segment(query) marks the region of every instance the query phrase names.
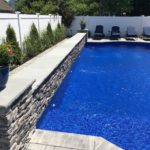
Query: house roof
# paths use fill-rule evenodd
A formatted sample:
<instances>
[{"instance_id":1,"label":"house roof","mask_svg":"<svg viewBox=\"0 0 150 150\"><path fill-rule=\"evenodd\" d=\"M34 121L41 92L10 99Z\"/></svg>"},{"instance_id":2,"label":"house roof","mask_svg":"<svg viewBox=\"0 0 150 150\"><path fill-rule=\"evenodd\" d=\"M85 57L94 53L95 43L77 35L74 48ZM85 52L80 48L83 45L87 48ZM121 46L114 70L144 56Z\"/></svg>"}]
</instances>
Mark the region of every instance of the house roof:
<instances>
[{"instance_id":1,"label":"house roof","mask_svg":"<svg viewBox=\"0 0 150 150\"><path fill-rule=\"evenodd\" d=\"M7 12L12 13L13 11L12 7L10 6L9 5L5 0L0 0L0 12Z\"/></svg>"}]
</instances>

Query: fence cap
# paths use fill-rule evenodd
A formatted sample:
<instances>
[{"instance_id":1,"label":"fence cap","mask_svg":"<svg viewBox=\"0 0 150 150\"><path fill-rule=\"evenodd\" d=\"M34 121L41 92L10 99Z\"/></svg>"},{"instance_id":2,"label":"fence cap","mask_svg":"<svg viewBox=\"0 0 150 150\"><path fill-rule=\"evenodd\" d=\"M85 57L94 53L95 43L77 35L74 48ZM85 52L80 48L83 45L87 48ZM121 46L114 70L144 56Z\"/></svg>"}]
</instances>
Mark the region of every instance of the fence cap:
<instances>
[{"instance_id":1,"label":"fence cap","mask_svg":"<svg viewBox=\"0 0 150 150\"><path fill-rule=\"evenodd\" d=\"M40 13L36 13L36 15L40 15Z\"/></svg>"},{"instance_id":2,"label":"fence cap","mask_svg":"<svg viewBox=\"0 0 150 150\"><path fill-rule=\"evenodd\" d=\"M22 12L17 11L14 13L19 14Z\"/></svg>"}]
</instances>

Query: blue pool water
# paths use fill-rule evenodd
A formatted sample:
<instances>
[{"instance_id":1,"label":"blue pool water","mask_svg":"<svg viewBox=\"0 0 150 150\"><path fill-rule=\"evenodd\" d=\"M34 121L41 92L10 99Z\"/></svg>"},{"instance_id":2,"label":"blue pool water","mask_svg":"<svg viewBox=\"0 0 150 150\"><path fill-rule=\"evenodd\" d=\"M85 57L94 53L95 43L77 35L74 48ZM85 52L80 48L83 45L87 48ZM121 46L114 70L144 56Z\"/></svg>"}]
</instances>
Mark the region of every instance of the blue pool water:
<instances>
[{"instance_id":1,"label":"blue pool water","mask_svg":"<svg viewBox=\"0 0 150 150\"><path fill-rule=\"evenodd\" d=\"M37 128L47 130L51 130L75 133L90 135L100 136L127 150L150 150L150 46L142 44L116 43L112 43L110 44L87 44L80 54L67 76L58 90L37 124Z\"/></svg>"}]
</instances>

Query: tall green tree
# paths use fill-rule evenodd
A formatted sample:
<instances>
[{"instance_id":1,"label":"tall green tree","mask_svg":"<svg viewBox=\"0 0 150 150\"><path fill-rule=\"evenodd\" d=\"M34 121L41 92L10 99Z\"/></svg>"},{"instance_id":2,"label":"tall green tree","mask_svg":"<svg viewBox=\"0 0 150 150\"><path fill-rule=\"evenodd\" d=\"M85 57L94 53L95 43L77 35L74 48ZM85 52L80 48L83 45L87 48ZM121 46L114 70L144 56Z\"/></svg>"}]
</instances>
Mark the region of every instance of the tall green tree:
<instances>
[{"instance_id":1,"label":"tall green tree","mask_svg":"<svg viewBox=\"0 0 150 150\"><path fill-rule=\"evenodd\" d=\"M27 36L24 42L24 49L25 51L27 56L25 57L30 58L31 58L35 56L41 52L42 51L41 44L40 36L36 27L34 23L33 23L30 30L29 36Z\"/></svg>"},{"instance_id":2,"label":"tall green tree","mask_svg":"<svg viewBox=\"0 0 150 150\"><path fill-rule=\"evenodd\" d=\"M116 15L120 16L124 14L124 13L129 14L131 13L129 12L131 12L133 8L132 4L132 0L100 0L100 4L99 4L101 9L100 10L100 15Z\"/></svg>"},{"instance_id":3,"label":"tall green tree","mask_svg":"<svg viewBox=\"0 0 150 150\"><path fill-rule=\"evenodd\" d=\"M19 46L19 44L16 37L16 34L12 26L10 25L8 25L6 32L6 41L10 46L11 44L11 48L12 47L14 52L13 61L14 64L18 65L22 64L23 60L23 56L21 50Z\"/></svg>"},{"instance_id":4,"label":"tall green tree","mask_svg":"<svg viewBox=\"0 0 150 150\"><path fill-rule=\"evenodd\" d=\"M97 15L95 16L99 15L99 3L95 0L73 0L74 6L73 6L75 11L75 15L80 15L84 16L85 15L90 15L88 16L92 15L90 16Z\"/></svg>"},{"instance_id":5,"label":"tall green tree","mask_svg":"<svg viewBox=\"0 0 150 150\"><path fill-rule=\"evenodd\" d=\"M150 15L150 1L148 0L133 0L133 12L132 10L131 15L137 16L142 15L146 15L146 16Z\"/></svg>"},{"instance_id":6,"label":"tall green tree","mask_svg":"<svg viewBox=\"0 0 150 150\"><path fill-rule=\"evenodd\" d=\"M16 3L15 9L22 12L23 13L29 13L34 14L38 12L38 13L45 14L60 14L63 18L63 23L68 27L71 23L73 19L75 14L73 4L74 6L73 0L65 0L67 1L61 0L55 0L57 1L49 0L17 0Z\"/></svg>"}]
</instances>

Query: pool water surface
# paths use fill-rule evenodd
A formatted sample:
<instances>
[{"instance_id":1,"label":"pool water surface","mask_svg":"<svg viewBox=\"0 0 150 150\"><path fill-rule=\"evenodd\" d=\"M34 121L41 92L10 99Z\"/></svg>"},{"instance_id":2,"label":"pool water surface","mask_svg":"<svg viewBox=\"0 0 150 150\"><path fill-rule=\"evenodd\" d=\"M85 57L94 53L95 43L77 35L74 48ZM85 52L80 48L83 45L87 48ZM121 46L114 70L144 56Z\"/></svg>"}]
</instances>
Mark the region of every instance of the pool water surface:
<instances>
[{"instance_id":1,"label":"pool water surface","mask_svg":"<svg viewBox=\"0 0 150 150\"><path fill-rule=\"evenodd\" d=\"M104 138L126 150L150 150L150 47L148 44L128 43L109 43L104 44L87 44L81 52L71 69L47 107L37 124L37 129L52 130L73 133L100 136Z\"/></svg>"}]
</instances>

